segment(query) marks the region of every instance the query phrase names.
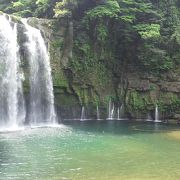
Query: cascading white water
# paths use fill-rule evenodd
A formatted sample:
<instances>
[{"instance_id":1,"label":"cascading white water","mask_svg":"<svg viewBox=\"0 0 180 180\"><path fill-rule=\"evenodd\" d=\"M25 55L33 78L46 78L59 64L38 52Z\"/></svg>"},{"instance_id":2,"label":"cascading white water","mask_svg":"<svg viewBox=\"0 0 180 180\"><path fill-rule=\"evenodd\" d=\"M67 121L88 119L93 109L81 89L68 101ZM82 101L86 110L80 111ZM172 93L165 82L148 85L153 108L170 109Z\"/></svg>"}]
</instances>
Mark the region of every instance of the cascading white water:
<instances>
[{"instance_id":1,"label":"cascading white water","mask_svg":"<svg viewBox=\"0 0 180 180\"><path fill-rule=\"evenodd\" d=\"M108 115L108 116L107 120L113 120L114 116L114 109L115 111L114 103L113 105L110 99L109 103L108 112L109 110Z\"/></svg>"},{"instance_id":2,"label":"cascading white water","mask_svg":"<svg viewBox=\"0 0 180 180\"><path fill-rule=\"evenodd\" d=\"M97 104L97 110L96 108L97 114L97 118L96 116L97 120L100 120L100 117L99 106Z\"/></svg>"},{"instance_id":3,"label":"cascading white water","mask_svg":"<svg viewBox=\"0 0 180 180\"><path fill-rule=\"evenodd\" d=\"M12 23L9 17L4 15L0 15L0 125L7 128L16 128L22 124L25 118L25 113L24 102L22 86L23 75L20 71L20 57L18 52L19 48L17 41L17 25L14 23Z\"/></svg>"},{"instance_id":4,"label":"cascading white water","mask_svg":"<svg viewBox=\"0 0 180 180\"><path fill-rule=\"evenodd\" d=\"M120 108L118 106L117 113L117 120L120 120Z\"/></svg>"},{"instance_id":5,"label":"cascading white water","mask_svg":"<svg viewBox=\"0 0 180 180\"><path fill-rule=\"evenodd\" d=\"M108 119L112 118L111 117L111 100L109 100L108 111Z\"/></svg>"},{"instance_id":6,"label":"cascading white water","mask_svg":"<svg viewBox=\"0 0 180 180\"><path fill-rule=\"evenodd\" d=\"M85 109L83 105L81 112L81 119L80 120L82 121L86 119L85 116Z\"/></svg>"},{"instance_id":7,"label":"cascading white water","mask_svg":"<svg viewBox=\"0 0 180 180\"><path fill-rule=\"evenodd\" d=\"M28 25L27 20L23 19L22 22L24 23L26 30L27 41L26 45L28 53L28 57L30 69L30 111L29 120L32 125L56 124L56 115L54 107L54 103L53 86L51 72L50 64L50 60L46 46L43 38L41 34L40 30L39 30Z\"/></svg>"},{"instance_id":8,"label":"cascading white water","mask_svg":"<svg viewBox=\"0 0 180 180\"><path fill-rule=\"evenodd\" d=\"M147 117L146 121L149 122L153 121L149 112L147 115Z\"/></svg>"},{"instance_id":9,"label":"cascading white water","mask_svg":"<svg viewBox=\"0 0 180 180\"><path fill-rule=\"evenodd\" d=\"M117 115L117 120L123 120L122 117L123 119L124 111L124 105L123 103L120 107L120 109L118 106Z\"/></svg>"},{"instance_id":10,"label":"cascading white water","mask_svg":"<svg viewBox=\"0 0 180 180\"><path fill-rule=\"evenodd\" d=\"M161 122L159 119L159 114L158 105L156 103L155 112L155 121L153 122Z\"/></svg>"},{"instance_id":11,"label":"cascading white water","mask_svg":"<svg viewBox=\"0 0 180 180\"><path fill-rule=\"evenodd\" d=\"M156 104L155 113L155 121L159 120L159 119L158 106Z\"/></svg>"},{"instance_id":12,"label":"cascading white water","mask_svg":"<svg viewBox=\"0 0 180 180\"><path fill-rule=\"evenodd\" d=\"M114 109L114 103L112 107L110 119L113 119L114 115L114 111L115 107Z\"/></svg>"}]
</instances>

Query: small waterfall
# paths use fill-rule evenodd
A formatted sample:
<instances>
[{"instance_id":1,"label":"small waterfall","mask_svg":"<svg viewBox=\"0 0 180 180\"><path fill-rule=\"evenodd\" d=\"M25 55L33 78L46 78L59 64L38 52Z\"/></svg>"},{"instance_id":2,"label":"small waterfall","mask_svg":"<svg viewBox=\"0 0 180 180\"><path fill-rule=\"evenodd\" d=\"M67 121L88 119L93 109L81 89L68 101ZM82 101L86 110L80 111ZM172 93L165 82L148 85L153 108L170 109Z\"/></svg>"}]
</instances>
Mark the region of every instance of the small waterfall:
<instances>
[{"instance_id":1,"label":"small waterfall","mask_svg":"<svg viewBox=\"0 0 180 180\"><path fill-rule=\"evenodd\" d=\"M97 107L97 120L100 120L100 114L98 104Z\"/></svg>"},{"instance_id":2,"label":"small waterfall","mask_svg":"<svg viewBox=\"0 0 180 180\"><path fill-rule=\"evenodd\" d=\"M117 113L117 119L120 120L120 108L118 106Z\"/></svg>"},{"instance_id":3,"label":"small waterfall","mask_svg":"<svg viewBox=\"0 0 180 180\"><path fill-rule=\"evenodd\" d=\"M27 20L23 19L22 21L24 24L26 28L26 34L28 41L26 44L27 49L28 53L28 57L30 69L30 107L29 119L30 123L34 125L49 124L55 124L56 122L56 115L54 107L54 103L53 86L51 72L49 55L43 38L41 34L40 30L34 28L27 24Z\"/></svg>"},{"instance_id":4,"label":"small waterfall","mask_svg":"<svg viewBox=\"0 0 180 180\"><path fill-rule=\"evenodd\" d=\"M117 119L119 120L123 120L122 117L123 119L124 111L124 105L123 103L120 107L120 109L118 106L117 113Z\"/></svg>"},{"instance_id":5,"label":"small waterfall","mask_svg":"<svg viewBox=\"0 0 180 180\"><path fill-rule=\"evenodd\" d=\"M25 112L24 101L22 85L23 77L23 73L20 73L20 64L19 47L17 41L17 26L16 24L11 22L11 20L8 16L2 15L0 15L0 125L9 128L16 128L21 125L22 125L25 119Z\"/></svg>"},{"instance_id":6,"label":"small waterfall","mask_svg":"<svg viewBox=\"0 0 180 180\"><path fill-rule=\"evenodd\" d=\"M159 116L158 107L156 104L155 113L155 121L158 121L159 120Z\"/></svg>"},{"instance_id":7,"label":"small waterfall","mask_svg":"<svg viewBox=\"0 0 180 180\"><path fill-rule=\"evenodd\" d=\"M149 114L148 112L146 121L150 122L153 121L150 115L150 112Z\"/></svg>"},{"instance_id":8,"label":"small waterfall","mask_svg":"<svg viewBox=\"0 0 180 180\"><path fill-rule=\"evenodd\" d=\"M85 109L83 105L81 112L81 119L79 120L84 121L86 119L85 116Z\"/></svg>"},{"instance_id":9,"label":"small waterfall","mask_svg":"<svg viewBox=\"0 0 180 180\"><path fill-rule=\"evenodd\" d=\"M114 115L114 111L115 109L114 104L113 104L111 112L111 116L110 119L113 119Z\"/></svg>"},{"instance_id":10,"label":"small waterfall","mask_svg":"<svg viewBox=\"0 0 180 180\"><path fill-rule=\"evenodd\" d=\"M155 112L155 121L153 122L161 122L159 119L159 114L158 105L156 103Z\"/></svg>"},{"instance_id":11,"label":"small waterfall","mask_svg":"<svg viewBox=\"0 0 180 180\"><path fill-rule=\"evenodd\" d=\"M113 120L114 114L114 109L115 111L114 104L113 105L110 99L109 103L108 112L108 118L106 119L111 120Z\"/></svg>"},{"instance_id":12,"label":"small waterfall","mask_svg":"<svg viewBox=\"0 0 180 180\"><path fill-rule=\"evenodd\" d=\"M112 118L111 117L111 100L109 101L108 112L108 119Z\"/></svg>"}]
</instances>

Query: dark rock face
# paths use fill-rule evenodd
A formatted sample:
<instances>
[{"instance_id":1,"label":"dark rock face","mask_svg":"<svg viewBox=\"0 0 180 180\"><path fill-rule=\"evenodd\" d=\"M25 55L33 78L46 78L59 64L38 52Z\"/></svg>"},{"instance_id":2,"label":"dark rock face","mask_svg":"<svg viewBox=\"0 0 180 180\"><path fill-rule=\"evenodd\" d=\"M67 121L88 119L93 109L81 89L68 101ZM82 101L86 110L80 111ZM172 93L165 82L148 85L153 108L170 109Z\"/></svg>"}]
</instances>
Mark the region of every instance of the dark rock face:
<instances>
[{"instance_id":1,"label":"dark rock face","mask_svg":"<svg viewBox=\"0 0 180 180\"><path fill-rule=\"evenodd\" d=\"M150 89L150 84L149 80L142 80L135 77L136 78L132 78L128 79L128 88L130 89L134 89L138 91L149 91Z\"/></svg>"},{"instance_id":2,"label":"dark rock face","mask_svg":"<svg viewBox=\"0 0 180 180\"><path fill-rule=\"evenodd\" d=\"M161 86L161 90L167 92L179 93L180 91L180 82L162 82L160 86Z\"/></svg>"},{"instance_id":3,"label":"dark rock face","mask_svg":"<svg viewBox=\"0 0 180 180\"><path fill-rule=\"evenodd\" d=\"M179 119L180 109L179 105L180 97L180 73L178 69L167 73L162 74L162 76L148 75L147 73L137 72L135 67L128 69L118 76L114 76L108 69L101 72L101 70L93 69L91 73L83 76L74 71L71 67L71 63L76 61L75 57L76 53L73 48L74 43L74 31L75 31L73 23L64 19L60 20L49 20L45 19L29 18L27 23L41 30L49 49L50 54L54 88L56 109L61 119L80 118L82 106L85 106L86 113L88 117L86 118L96 118L97 113L96 110L97 105L101 108L101 117L106 118L108 109L109 100L111 99L115 107L115 113L117 117L117 110L123 103L124 107L124 117L139 118L147 118L147 114L151 114L152 118L155 110L155 105L159 104L160 115L162 119L171 118ZM22 45L26 37L22 36L24 29L23 24L19 24L18 28L19 36L19 41ZM22 66L25 72L25 76L28 76L27 60L24 59ZM29 85L25 80L24 85L25 93L28 92ZM20 49L21 57L24 58L23 44ZM98 67L98 65L94 67Z\"/></svg>"},{"instance_id":4,"label":"dark rock face","mask_svg":"<svg viewBox=\"0 0 180 180\"><path fill-rule=\"evenodd\" d=\"M68 23L67 32L65 36L64 49L61 60L62 65L65 69L68 68L69 60L70 59L72 59L73 42L73 22L70 22Z\"/></svg>"}]
</instances>

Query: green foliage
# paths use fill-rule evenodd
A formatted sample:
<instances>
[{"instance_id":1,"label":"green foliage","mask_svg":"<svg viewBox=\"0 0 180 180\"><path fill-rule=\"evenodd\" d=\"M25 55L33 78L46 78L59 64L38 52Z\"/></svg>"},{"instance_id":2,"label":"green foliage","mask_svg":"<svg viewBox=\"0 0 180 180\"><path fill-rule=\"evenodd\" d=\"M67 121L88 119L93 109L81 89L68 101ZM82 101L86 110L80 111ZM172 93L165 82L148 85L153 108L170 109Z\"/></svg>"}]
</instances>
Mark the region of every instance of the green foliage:
<instances>
[{"instance_id":1,"label":"green foliage","mask_svg":"<svg viewBox=\"0 0 180 180\"><path fill-rule=\"evenodd\" d=\"M104 4L98 6L91 10L87 12L87 17L91 20L99 18L105 18L103 17L112 18L118 18L118 16L120 12L120 7L117 1L113 0L106 0L108 1Z\"/></svg>"},{"instance_id":2,"label":"green foliage","mask_svg":"<svg viewBox=\"0 0 180 180\"><path fill-rule=\"evenodd\" d=\"M32 11L28 10L24 10L22 11L14 12L13 15L21 17L29 17L33 16L33 15Z\"/></svg>"},{"instance_id":3,"label":"green foliage","mask_svg":"<svg viewBox=\"0 0 180 180\"><path fill-rule=\"evenodd\" d=\"M155 47L152 45L145 44L144 47L142 47L141 51L138 57L139 57L140 62L142 63L143 69L147 71L147 70L151 72L160 73L164 71L166 71L172 68L173 67L173 63L171 59L168 55L166 51Z\"/></svg>"},{"instance_id":4,"label":"green foliage","mask_svg":"<svg viewBox=\"0 0 180 180\"><path fill-rule=\"evenodd\" d=\"M41 5L48 4L48 0L37 0L36 3L36 4Z\"/></svg>"},{"instance_id":5,"label":"green foliage","mask_svg":"<svg viewBox=\"0 0 180 180\"><path fill-rule=\"evenodd\" d=\"M64 0L61 2L57 2L55 8L54 7L55 17L58 18L67 16L71 16L72 14L71 12L77 4L77 1L75 0Z\"/></svg>"},{"instance_id":6,"label":"green foliage","mask_svg":"<svg viewBox=\"0 0 180 180\"><path fill-rule=\"evenodd\" d=\"M174 40L179 46L180 44L180 25L176 27L174 32L173 33L171 37L171 40Z\"/></svg>"},{"instance_id":7,"label":"green foliage","mask_svg":"<svg viewBox=\"0 0 180 180\"><path fill-rule=\"evenodd\" d=\"M46 12L50 6L50 2L49 4L50 0L37 0L36 3L37 7L34 14L35 16L39 16L38 15L46 13Z\"/></svg>"},{"instance_id":8,"label":"green foliage","mask_svg":"<svg viewBox=\"0 0 180 180\"><path fill-rule=\"evenodd\" d=\"M105 41L108 36L108 30L106 26L102 24L101 24L97 26L97 40L100 42L105 42Z\"/></svg>"},{"instance_id":9,"label":"green foliage","mask_svg":"<svg viewBox=\"0 0 180 180\"><path fill-rule=\"evenodd\" d=\"M142 38L143 39L155 38L159 38L160 36L160 25L158 24L139 24L134 26L135 30L137 30L137 31L140 35Z\"/></svg>"},{"instance_id":10,"label":"green foliage","mask_svg":"<svg viewBox=\"0 0 180 180\"><path fill-rule=\"evenodd\" d=\"M159 107L161 112L167 113L171 115L172 115L173 112L177 112L178 114L180 107L180 100L177 95L169 93L164 93L166 94L161 94L160 98L157 103ZM168 101L164 100L167 99L168 99Z\"/></svg>"},{"instance_id":11,"label":"green foliage","mask_svg":"<svg viewBox=\"0 0 180 180\"><path fill-rule=\"evenodd\" d=\"M57 39L58 40L54 40L51 44L54 49L61 48L63 48L64 44L64 41Z\"/></svg>"},{"instance_id":12,"label":"green foliage","mask_svg":"<svg viewBox=\"0 0 180 180\"><path fill-rule=\"evenodd\" d=\"M130 91L132 92L129 92L128 96L128 100L127 104L128 104L130 110L136 112L140 111L142 112L146 112L147 110L147 104L149 103L149 99L148 96L144 95L143 97L139 92L135 91Z\"/></svg>"},{"instance_id":13,"label":"green foliage","mask_svg":"<svg viewBox=\"0 0 180 180\"><path fill-rule=\"evenodd\" d=\"M146 71L160 73L163 71L167 71L175 66L173 64L178 64L180 55L180 31L179 8L176 0L155 1L153 0L109 0L100 1L94 0L90 1L86 0L18 0L13 1L7 0L7 1L3 0L0 4L0 9L2 9L9 13L24 17L32 16L41 17L56 17L54 18L68 17L74 20L78 21L79 32L86 34L86 38L77 34L75 40L75 51L84 58L84 68L90 66L93 59L102 59L106 66L109 66L113 72L118 74L120 70L118 69L124 64L129 64L137 63L140 68L144 66ZM53 9L55 14L53 14Z\"/></svg>"},{"instance_id":14,"label":"green foliage","mask_svg":"<svg viewBox=\"0 0 180 180\"><path fill-rule=\"evenodd\" d=\"M19 11L23 9L24 8L24 4L22 2L18 1L17 2L13 2L12 5L15 10Z\"/></svg>"},{"instance_id":15,"label":"green foliage","mask_svg":"<svg viewBox=\"0 0 180 180\"><path fill-rule=\"evenodd\" d=\"M2 9L5 12L8 13L24 17L34 16L37 17L46 16L48 13L48 16L50 12L47 11L51 11L52 7L51 6L55 4L54 0L50 1L52 0L17 0L19 1L15 0L17 1L9 1L5 3L6 5L2 6L1 4L0 2L0 10ZM3 7L1 8L1 6Z\"/></svg>"}]
</instances>

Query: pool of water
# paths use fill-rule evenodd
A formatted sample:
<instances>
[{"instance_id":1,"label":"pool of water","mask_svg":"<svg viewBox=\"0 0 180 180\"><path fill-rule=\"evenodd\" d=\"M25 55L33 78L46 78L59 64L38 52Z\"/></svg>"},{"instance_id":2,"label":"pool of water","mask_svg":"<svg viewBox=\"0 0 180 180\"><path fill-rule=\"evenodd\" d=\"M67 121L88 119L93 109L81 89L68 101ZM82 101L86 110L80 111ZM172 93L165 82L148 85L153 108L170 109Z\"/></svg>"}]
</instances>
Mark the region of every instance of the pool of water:
<instances>
[{"instance_id":1,"label":"pool of water","mask_svg":"<svg viewBox=\"0 0 180 180\"><path fill-rule=\"evenodd\" d=\"M85 122L71 121L67 121L62 126L55 128L36 128L32 129L28 128L22 131L12 132L6 132L0 133L0 180L7 180L11 179L16 180L59 180L63 179L84 180L132 180L145 180L149 179L156 180L168 180L180 180L180 127L170 125L154 124L134 122L106 121L89 121Z\"/></svg>"}]
</instances>

